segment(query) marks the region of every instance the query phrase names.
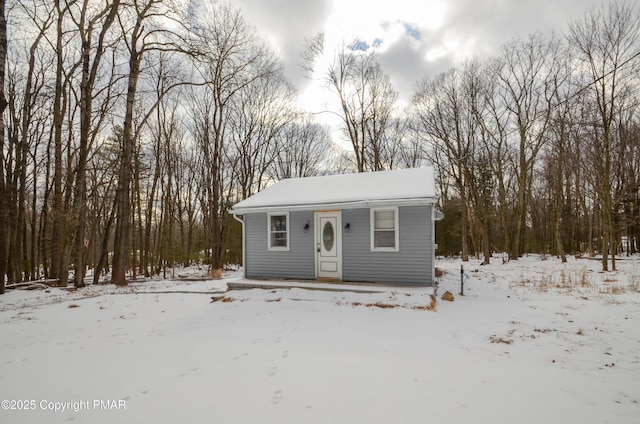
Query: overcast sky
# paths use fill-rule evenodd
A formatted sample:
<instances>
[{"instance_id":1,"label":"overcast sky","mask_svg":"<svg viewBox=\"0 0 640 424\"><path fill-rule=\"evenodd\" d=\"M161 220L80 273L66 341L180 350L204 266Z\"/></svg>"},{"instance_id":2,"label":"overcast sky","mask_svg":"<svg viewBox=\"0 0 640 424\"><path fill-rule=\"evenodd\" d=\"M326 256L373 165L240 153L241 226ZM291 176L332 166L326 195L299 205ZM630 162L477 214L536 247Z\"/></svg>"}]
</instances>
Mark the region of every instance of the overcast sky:
<instances>
[{"instance_id":1,"label":"overcast sky","mask_svg":"<svg viewBox=\"0 0 640 424\"><path fill-rule=\"evenodd\" d=\"M300 75L299 62L305 38L322 31L326 34L327 43L357 39L376 49L378 60L385 72L390 75L395 88L399 91L402 98L406 99L412 94L415 82L427 76L434 76L458 64L463 60L475 56L483 58L493 55L500 45L517 35L525 36L538 30L548 35L552 31L563 32L570 20L582 17L590 9L601 4L600 0L345 0L231 0L241 8L246 20L279 51L285 63L287 76L301 92L310 83Z\"/></svg>"}]
</instances>

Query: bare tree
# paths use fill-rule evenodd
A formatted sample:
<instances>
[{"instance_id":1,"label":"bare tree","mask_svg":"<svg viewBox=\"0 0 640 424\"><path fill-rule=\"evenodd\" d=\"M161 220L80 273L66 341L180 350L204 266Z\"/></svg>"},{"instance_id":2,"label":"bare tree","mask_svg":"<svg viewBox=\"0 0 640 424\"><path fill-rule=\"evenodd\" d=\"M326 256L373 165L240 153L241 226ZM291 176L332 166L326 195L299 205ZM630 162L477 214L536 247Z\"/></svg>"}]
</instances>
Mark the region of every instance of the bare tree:
<instances>
[{"instance_id":1,"label":"bare tree","mask_svg":"<svg viewBox=\"0 0 640 424\"><path fill-rule=\"evenodd\" d=\"M267 173L279 151L284 148L279 142L284 127L294 122L296 115L293 105L295 92L278 69L274 69L272 73L268 73L263 77L256 80L238 93L232 101L231 106L229 134L232 145L229 161L235 164L236 173L239 185L241 199L243 199L264 188L265 184L269 182L270 177Z\"/></svg>"},{"instance_id":2,"label":"bare tree","mask_svg":"<svg viewBox=\"0 0 640 424\"><path fill-rule=\"evenodd\" d=\"M174 221L178 228L179 240L178 257L183 266L187 266L192 263L192 255L194 247L194 236L196 223L197 203L197 176L194 171L193 162L195 153L191 144L186 142L183 138L185 130L184 125L176 125L175 138L178 140L170 146L172 147L168 152L168 159L173 166L174 170L174 187L173 191L175 195L173 199L175 212L176 212Z\"/></svg>"},{"instance_id":3,"label":"bare tree","mask_svg":"<svg viewBox=\"0 0 640 424\"><path fill-rule=\"evenodd\" d=\"M173 10L167 8L163 0L133 0L131 6L123 8L118 18L122 33L130 35L125 40L128 53L128 80L125 107L121 164L118 174L117 205L112 282L117 285L127 285L125 276L129 251L129 239L131 235L131 198L130 194L134 146L137 136L134 130L134 108L138 91L138 83L142 68L143 57L153 52L175 52L188 54L192 53L187 40L179 34L179 29L183 28L181 18L176 14L177 6L173 5ZM147 121L166 93L184 83L178 82L165 88L140 120L139 127ZM169 29L173 25L175 29Z\"/></svg>"},{"instance_id":4,"label":"bare tree","mask_svg":"<svg viewBox=\"0 0 640 424\"><path fill-rule=\"evenodd\" d=\"M503 251L510 251L512 236L511 226L512 198L516 178L512 178L513 172L513 166L511 160L511 151L509 147L509 124L507 107L501 102L505 95L499 93L505 88L492 77L495 71L496 61L490 61L480 66L478 71L486 76L483 81L483 93L482 108L479 104L473 106L473 112L480 127L480 134L481 148L486 157L494 179L494 204L497 209L495 213L498 225L497 229L502 233L502 241L501 245Z\"/></svg>"},{"instance_id":5,"label":"bare tree","mask_svg":"<svg viewBox=\"0 0 640 424\"><path fill-rule=\"evenodd\" d=\"M136 171L134 175L137 207L139 216L139 238L141 245L140 270L146 277L154 273L152 269L154 246L152 235L156 214L156 210L162 209L166 206L160 193L161 180L166 177L173 181L173 175L177 175L174 162L182 160L182 158L174 158L172 153L180 141L181 137L178 96L180 96L180 90L173 90L173 97L169 91L176 83L176 69L177 63L173 63L168 55L163 54L158 57L153 74L155 98L152 103L157 103L152 118L145 124L149 129L151 145L147 147L147 163L143 165L141 157L146 156L142 150L144 146L141 139L136 152ZM144 187L141 186L142 173L144 168L148 169ZM181 203L180 196L173 201Z\"/></svg>"},{"instance_id":6,"label":"bare tree","mask_svg":"<svg viewBox=\"0 0 640 424\"><path fill-rule=\"evenodd\" d=\"M467 262L469 255L470 216L470 203L469 178L472 171L472 160L475 149L477 125L471 110L466 106L468 102L462 84L462 74L455 69L447 73L442 74L433 80L423 80L419 85L418 91L412 102L413 129L425 145L425 150L428 156L438 167L442 177L451 180L461 200L462 211L461 215L462 259Z\"/></svg>"},{"instance_id":7,"label":"bare tree","mask_svg":"<svg viewBox=\"0 0 640 424\"><path fill-rule=\"evenodd\" d=\"M316 123L308 116L300 116L298 121L286 125L279 135L276 149L272 175L277 179L306 177L320 174L329 158L331 143L327 129Z\"/></svg>"},{"instance_id":8,"label":"bare tree","mask_svg":"<svg viewBox=\"0 0 640 424\"><path fill-rule=\"evenodd\" d=\"M33 276L35 272L32 242L31 256L28 251L27 224L28 182L27 182L29 159L32 159L31 169L36 169L35 163L36 153L31 153L46 134L46 126L44 114L39 110L43 105L39 99L46 83L42 67L48 65L37 60L39 46L53 21L53 14L51 10L39 17L36 8L32 10L25 4L20 4L20 10L26 17L27 25L34 24L34 38L24 55L28 65L25 70L20 56L15 58L9 72L9 126L8 133L15 164L9 197L12 204L9 221L13 223L10 229L9 269L10 279L15 282L21 281L23 277ZM35 224L35 215L30 221ZM32 264L27 267L27 262Z\"/></svg>"},{"instance_id":9,"label":"bare tree","mask_svg":"<svg viewBox=\"0 0 640 424\"><path fill-rule=\"evenodd\" d=\"M202 183L203 191L202 205L211 258L211 265L214 270L222 267L225 248L226 227L225 222L231 194L233 190L228 181L235 177L233 167L226 167L227 150L233 102L241 92L263 78L267 78L280 68L276 65L277 59L246 23L238 10L226 5L216 5L208 9L204 8L192 11L192 30L201 37L201 50L205 53L196 65L202 80L207 82L206 88L194 97L192 109L194 118L194 138L203 155Z\"/></svg>"},{"instance_id":10,"label":"bare tree","mask_svg":"<svg viewBox=\"0 0 640 424\"><path fill-rule=\"evenodd\" d=\"M625 162L624 173L627 184L627 189L625 192L624 207L626 214L625 224L626 224L628 254L631 254L640 252L640 112L636 109L634 112L633 120L627 123L623 132L623 137L626 141L627 149L629 156ZM640 86L640 80L636 82Z\"/></svg>"},{"instance_id":11,"label":"bare tree","mask_svg":"<svg viewBox=\"0 0 640 424\"><path fill-rule=\"evenodd\" d=\"M98 129L92 121L93 103L95 96L94 90L102 59L106 50L110 28L115 21L120 4L120 0L115 0L106 3L102 9L94 9L93 4L88 0L84 0L77 15L71 14L72 19L78 28L82 48L80 65L81 69L80 96L80 126L79 147L76 168L76 181L74 191L73 209L76 217L73 255L75 274L74 286L79 287L84 286L85 266L84 259L86 220L87 185L86 178L86 167L90 151ZM94 44L94 37L98 37Z\"/></svg>"},{"instance_id":12,"label":"bare tree","mask_svg":"<svg viewBox=\"0 0 640 424\"><path fill-rule=\"evenodd\" d=\"M50 276L57 280L57 285L66 286L68 278L67 235L67 228L69 227L67 211L64 200L63 181L64 177L63 162L63 129L66 106L65 91L68 81L64 74L64 38L65 32L63 23L68 10L60 0L55 0L56 29L55 34L54 49L56 57L52 118L54 154L52 230L51 241L51 261Z\"/></svg>"},{"instance_id":13,"label":"bare tree","mask_svg":"<svg viewBox=\"0 0 640 424\"><path fill-rule=\"evenodd\" d=\"M365 69L359 69L359 74L361 78L361 84L365 86L360 95L364 98L361 103L366 109L369 116L366 120L364 131L366 135L364 141L366 146L365 153L368 157L366 161L373 170L391 169L396 155L396 150L400 144L401 134L403 128L399 119L394 119L394 108L398 95L391 83L389 76L383 72L378 63L370 63L364 62Z\"/></svg>"},{"instance_id":14,"label":"bare tree","mask_svg":"<svg viewBox=\"0 0 640 424\"><path fill-rule=\"evenodd\" d=\"M554 107L552 109L552 122L549 133L548 149L544 152L546 172L549 188L551 207L553 214L553 234L555 241L555 251L563 263L567 261L565 250L565 212L567 204L567 199L570 195L567 182L572 176L576 163L566 159L571 156L571 141L574 113L575 108L571 106L572 86L571 80L573 63L569 49L564 44L559 52L554 58L557 62L558 72L552 75L550 81L555 87Z\"/></svg>"},{"instance_id":15,"label":"bare tree","mask_svg":"<svg viewBox=\"0 0 640 424\"><path fill-rule=\"evenodd\" d=\"M7 259L7 229L8 225L7 214L9 208L7 195L4 168L5 161L4 154L5 143L4 136L4 121L3 117L7 104L4 91L5 81L5 69L7 58L7 23L5 13L6 0L0 1L0 99L0 294L5 294L5 288L6 267Z\"/></svg>"},{"instance_id":16,"label":"bare tree","mask_svg":"<svg viewBox=\"0 0 640 424\"><path fill-rule=\"evenodd\" d=\"M351 144L354 156L355 166L358 172L383 169L389 165L383 163L382 157L386 142L397 142L397 140L391 140L387 135L389 131L393 131L393 113L397 95L388 77L377 62L373 51L367 52L362 43L357 40L349 44L344 43L336 49L322 78L329 88L336 94L339 104L340 112L331 112L340 117L346 135ZM303 68L309 72L313 70L314 62L325 53L324 36L320 33L315 37L307 40Z\"/></svg>"},{"instance_id":17,"label":"bare tree","mask_svg":"<svg viewBox=\"0 0 640 424\"><path fill-rule=\"evenodd\" d=\"M636 114L636 119L628 115L621 130L621 140L624 147L624 159L621 164L621 170L618 181L625 185L621 195L621 206L622 212L621 223L623 234L626 235L626 243L622 244L627 256L640 252L640 123Z\"/></svg>"},{"instance_id":18,"label":"bare tree","mask_svg":"<svg viewBox=\"0 0 640 424\"><path fill-rule=\"evenodd\" d=\"M616 270L615 258L617 245L616 234L614 227L614 209L612 172L613 166L613 156L616 149L614 133L620 122L620 110L623 98L631 89L630 82L637 77L640 53L640 12L636 3L613 1L607 6L602 6L591 11L582 19L570 23L568 38L576 50L590 79L589 83L583 89L590 93L595 105L599 122L592 124L597 136L598 149L601 156L598 161L594 163L599 183L597 191L602 203L602 217L604 223L602 241L602 271L608 271L608 257L611 253L611 269Z\"/></svg>"},{"instance_id":19,"label":"bare tree","mask_svg":"<svg viewBox=\"0 0 640 424\"><path fill-rule=\"evenodd\" d=\"M87 207L89 211L89 229L90 239L96 241L89 245L93 252L92 259L88 264L94 267L93 284L97 284L103 274L108 271L109 242L111 236L116 213L115 202L116 198L115 194L116 188L120 146L122 142L122 127L115 127L112 136L106 139L92 157L88 169L88 179L90 190Z\"/></svg>"},{"instance_id":20,"label":"bare tree","mask_svg":"<svg viewBox=\"0 0 640 424\"><path fill-rule=\"evenodd\" d=\"M504 88L498 92L503 96L502 101L509 113L512 127L517 136L516 147L517 155L514 161L517 174L517 194L514 218L515 222L514 237L510 252L510 259L517 259L523 251L526 224L528 193L531 183L531 177L537 156L545 141L552 114L552 104L556 88L551 81L556 70L554 58L558 53L559 41L554 37L547 40L540 33L530 35L525 39L515 39L502 47L501 54L498 59L495 77Z\"/></svg>"},{"instance_id":21,"label":"bare tree","mask_svg":"<svg viewBox=\"0 0 640 424\"><path fill-rule=\"evenodd\" d=\"M489 109L490 83L484 68L478 60L471 60L463 64L461 87L464 101L463 106L464 114L468 116L462 126L467 128L467 137L472 138L473 148L467 169L466 181L470 195L472 213L469 220L472 227L472 241L476 242L475 251L482 251L483 261L485 265L490 263L493 238L491 228L495 213L494 204L496 180L491 164L492 156L484 142L486 126L484 120L488 115ZM473 235L474 231L478 235Z\"/></svg>"}]
</instances>

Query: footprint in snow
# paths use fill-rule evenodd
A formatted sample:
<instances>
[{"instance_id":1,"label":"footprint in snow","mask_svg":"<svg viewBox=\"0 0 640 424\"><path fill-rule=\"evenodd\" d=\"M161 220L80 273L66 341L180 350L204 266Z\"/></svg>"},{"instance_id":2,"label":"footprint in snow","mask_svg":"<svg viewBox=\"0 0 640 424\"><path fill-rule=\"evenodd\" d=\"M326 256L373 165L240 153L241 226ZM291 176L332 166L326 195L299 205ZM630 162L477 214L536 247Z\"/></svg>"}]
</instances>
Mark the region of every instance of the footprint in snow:
<instances>
[{"instance_id":1,"label":"footprint in snow","mask_svg":"<svg viewBox=\"0 0 640 424\"><path fill-rule=\"evenodd\" d=\"M271 402L274 404L279 404L280 402L283 398L283 394L281 390L276 390L273 397L272 398Z\"/></svg>"},{"instance_id":2,"label":"footprint in snow","mask_svg":"<svg viewBox=\"0 0 640 424\"><path fill-rule=\"evenodd\" d=\"M122 398L123 400L128 401L132 399L147 395L149 392L149 390L143 390L132 396L130 395L128 395Z\"/></svg>"},{"instance_id":3,"label":"footprint in snow","mask_svg":"<svg viewBox=\"0 0 640 424\"><path fill-rule=\"evenodd\" d=\"M198 368L193 368L189 370L180 374L180 377L184 377L192 373L194 373L198 371Z\"/></svg>"}]
</instances>

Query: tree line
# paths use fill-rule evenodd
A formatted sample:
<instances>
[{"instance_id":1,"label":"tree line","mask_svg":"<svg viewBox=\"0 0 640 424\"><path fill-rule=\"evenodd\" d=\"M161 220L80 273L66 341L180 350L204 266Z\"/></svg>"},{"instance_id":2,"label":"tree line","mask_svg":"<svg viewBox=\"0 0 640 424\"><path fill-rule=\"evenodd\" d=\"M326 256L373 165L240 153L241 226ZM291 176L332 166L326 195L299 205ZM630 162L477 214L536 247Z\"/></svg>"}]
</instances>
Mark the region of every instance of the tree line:
<instances>
[{"instance_id":1,"label":"tree line","mask_svg":"<svg viewBox=\"0 0 640 424\"><path fill-rule=\"evenodd\" d=\"M622 251L629 255L640 250L640 126L639 103L640 75L640 10L635 3L613 0L568 23L568 29L562 34L535 33L515 38L500 46L498 55L487 59L469 58L461 66L418 82L410 104L400 112L394 109L397 93L363 40L355 40L326 56L323 33L308 41L306 64L322 56L330 64L318 75L335 96L344 134L352 148L349 157L350 166L358 172L416 166L428 161L436 166L439 202L446 218L437 226L439 253L460 255L466 261L473 254L488 264L493 252L503 252L505 260L517 258L530 251L557 255L566 261L566 254L602 255L602 270L616 269L616 255Z\"/></svg>"},{"instance_id":2,"label":"tree line","mask_svg":"<svg viewBox=\"0 0 640 424\"><path fill-rule=\"evenodd\" d=\"M6 36L3 80L5 107L2 113L0 215L0 273L8 283L44 278L64 287L71 281L80 288L89 276L97 283L103 275L116 284L126 285L128 278L160 274L173 264L206 263L216 269L224 266L228 225L227 212L232 204L257 191L274 179L315 174L331 152L327 131L296 106L294 90L283 74L281 60L245 21L239 10L224 2L153 0L35 0L2 2Z\"/></svg>"},{"instance_id":3,"label":"tree line","mask_svg":"<svg viewBox=\"0 0 640 424\"><path fill-rule=\"evenodd\" d=\"M357 41L328 47L322 34L309 39L300 64L309 77L321 80L338 106L329 112L338 117L347 149L336 144L331 131L298 105L296 91L284 76L282 60L245 20L240 10L225 2L161 0L1 0L0 35L0 291L9 283L47 278L55 285L83 287L87 278L124 285L127 279L164 273L176 264L200 263L217 270L237 258L237 232L228 214L230 206L279 179L342 172L359 172L419 166L428 161L436 165L440 208L446 213L438 240L442 253L481 255L487 263L493 251L507 252L512 260L526 252L603 254L603 269L614 268L616 249L637 252L640 234L640 152L638 110L640 11L632 2L611 2L570 23L565 35L532 34L501 46L499 55L486 60L470 59L458 68L419 82L409 105L400 111L397 92L372 51Z\"/></svg>"},{"instance_id":4,"label":"tree line","mask_svg":"<svg viewBox=\"0 0 640 424\"><path fill-rule=\"evenodd\" d=\"M459 248L463 258L479 252L488 264L492 251L507 252L510 259L516 259L527 251L558 255L565 262L567 253L602 254L602 270L616 269L616 256L622 248L628 255L640 249L640 133L638 108L640 75L640 12L636 4L614 1L590 11L583 17L570 22L566 34L546 36L538 33L513 40L501 46L498 56L485 61L470 60L460 67L421 83L410 108L412 130L422 139L430 141L428 156L438 165L445 215L458 216L461 236Z\"/></svg>"}]
</instances>

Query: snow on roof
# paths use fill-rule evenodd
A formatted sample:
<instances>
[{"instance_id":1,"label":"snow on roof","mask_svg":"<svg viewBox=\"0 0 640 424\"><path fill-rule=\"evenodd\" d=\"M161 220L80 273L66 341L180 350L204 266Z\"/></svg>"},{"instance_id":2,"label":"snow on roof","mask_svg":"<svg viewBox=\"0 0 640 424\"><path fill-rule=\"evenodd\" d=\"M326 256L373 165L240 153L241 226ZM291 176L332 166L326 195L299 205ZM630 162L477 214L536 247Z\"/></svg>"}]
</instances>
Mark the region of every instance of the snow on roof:
<instances>
[{"instance_id":1,"label":"snow on roof","mask_svg":"<svg viewBox=\"0 0 640 424\"><path fill-rule=\"evenodd\" d=\"M270 186L258 193L233 206L232 212L236 214L271 208L306 208L326 205L333 206L342 206L372 202L405 201L411 202L433 200L435 196L435 180L433 167L427 167L362 173L285 179Z\"/></svg>"}]
</instances>

